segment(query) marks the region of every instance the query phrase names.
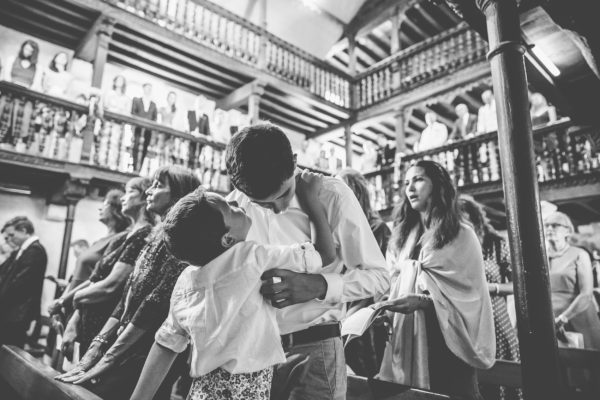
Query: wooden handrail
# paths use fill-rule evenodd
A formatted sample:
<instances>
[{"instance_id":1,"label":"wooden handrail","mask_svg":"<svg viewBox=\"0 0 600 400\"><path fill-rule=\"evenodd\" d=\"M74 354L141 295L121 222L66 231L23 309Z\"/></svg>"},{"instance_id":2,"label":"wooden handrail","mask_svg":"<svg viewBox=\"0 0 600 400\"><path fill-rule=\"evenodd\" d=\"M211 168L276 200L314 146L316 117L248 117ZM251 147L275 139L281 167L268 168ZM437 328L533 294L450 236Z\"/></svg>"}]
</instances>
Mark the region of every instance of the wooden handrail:
<instances>
[{"instance_id":1,"label":"wooden handrail","mask_svg":"<svg viewBox=\"0 0 600 400\"><path fill-rule=\"evenodd\" d=\"M378 70L390 65L397 61L408 57L443 42L452 36L457 35L466 31L469 30L468 23L462 22L456 26L420 42L410 46L372 65L354 77L354 82L356 82Z\"/></svg>"},{"instance_id":2,"label":"wooden handrail","mask_svg":"<svg viewBox=\"0 0 600 400\"><path fill-rule=\"evenodd\" d=\"M424 151L408 154L402 157L402 162L416 159L421 159L421 158L442 152L452 150L474 144L478 144L493 139L497 137L497 131L481 134L473 137L452 142L442 146ZM571 120L567 118L565 118L554 123L546 125L542 127L534 128L533 133L534 137L540 136L553 131L563 130L564 129L573 126ZM577 127L578 130L591 129L588 127Z\"/></svg>"},{"instance_id":3,"label":"wooden handrail","mask_svg":"<svg viewBox=\"0 0 600 400\"><path fill-rule=\"evenodd\" d=\"M68 384L57 381L53 378L59 374L59 372L46 365L23 350L17 347L4 345L0 349L0 376L2 383L10 386L20 399L25 400L101 400L99 397L81 386Z\"/></svg>"}]
</instances>

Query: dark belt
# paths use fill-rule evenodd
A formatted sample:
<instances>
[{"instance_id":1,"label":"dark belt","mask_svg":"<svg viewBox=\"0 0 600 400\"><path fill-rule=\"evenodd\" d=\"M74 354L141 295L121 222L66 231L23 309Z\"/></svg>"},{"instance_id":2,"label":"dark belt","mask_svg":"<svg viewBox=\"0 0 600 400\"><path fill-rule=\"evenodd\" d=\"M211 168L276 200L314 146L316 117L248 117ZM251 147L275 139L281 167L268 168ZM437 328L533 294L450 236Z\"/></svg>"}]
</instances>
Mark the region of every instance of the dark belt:
<instances>
[{"instance_id":1,"label":"dark belt","mask_svg":"<svg viewBox=\"0 0 600 400\"><path fill-rule=\"evenodd\" d=\"M316 342L318 341L341 336L339 323L335 324L317 325L307 329L295 332L289 334L281 335L282 348L287 349L293 346Z\"/></svg>"}]
</instances>

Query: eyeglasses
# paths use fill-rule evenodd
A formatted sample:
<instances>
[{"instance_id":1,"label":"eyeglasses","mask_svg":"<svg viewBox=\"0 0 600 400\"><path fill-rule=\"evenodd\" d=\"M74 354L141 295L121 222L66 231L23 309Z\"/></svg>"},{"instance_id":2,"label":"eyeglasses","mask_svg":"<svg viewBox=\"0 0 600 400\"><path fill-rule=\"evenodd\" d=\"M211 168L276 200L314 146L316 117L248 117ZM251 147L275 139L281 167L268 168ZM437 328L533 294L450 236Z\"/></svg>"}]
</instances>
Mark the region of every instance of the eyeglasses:
<instances>
[{"instance_id":1,"label":"eyeglasses","mask_svg":"<svg viewBox=\"0 0 600 400\"><path fill-rule=\"evenodd\" d=\"M544 228L549 228L556 229L560 227L566 228L570 228L567 226L562 224L556 223L545 223L544 226Z\"/></svg>"}]
</instances>

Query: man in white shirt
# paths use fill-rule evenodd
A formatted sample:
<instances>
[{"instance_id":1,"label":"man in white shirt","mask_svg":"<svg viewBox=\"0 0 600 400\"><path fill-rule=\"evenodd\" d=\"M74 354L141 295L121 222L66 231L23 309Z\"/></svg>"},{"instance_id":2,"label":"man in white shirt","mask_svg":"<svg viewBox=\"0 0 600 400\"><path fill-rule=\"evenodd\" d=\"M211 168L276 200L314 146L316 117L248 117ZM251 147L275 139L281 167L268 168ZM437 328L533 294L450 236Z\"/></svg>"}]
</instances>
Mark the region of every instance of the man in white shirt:
<instances>
[{"instance_id":1,"label":"man in white shirt","mask_svg":"<svg viewBox=\"0 0 600 400\"><path fill-rule=\"evenodd\" d=\"M261 292L278 310L278 321L285 350L292 354L306 354L310 356L307 377L292 391L290 399L346 399L346 369L342 342L340 337L339 322L345 317L345 302L382 295L389 290L389 280L385 261L357 200L351 190L340 180L326 177L319 197L325 207L334 238L337 256L334 262L324 267L321 274L296 273L288 270L274 269L264 274ZM233 137L227 148L227 169L236 190L229 195L229 200L237 201L254 221L247 238L261 243L287 245L309 241L311 237L311 227L309 219L299 203L295 193L298 171L289 141L281 129L271 124L263 124L245 128Z\"/></svg>"},{"instance_id":2,"label":"man in white shirt","mask_svg":"<svg viewBox=\"0 0 600 400\"><path fill-rule=\"evenodd\" d=\"M432 112L427 112L425 115L425 119L427 126L422 132L419 142L417 143L415 151L419 152L439 147L444 145L448 138L448 132L447 128L444 124L437 122L437 115Z\"/></svg>"},{"instance_id":3,"label":"man in white shirt","mask_svg":"<svg viewBox=\"0 0 600 400\"><path fill-rule=\"evenodd\" d=\"M477 133L480 134L497 131L497 121L495 101L491 90L485 90L481 96L484 105L479 108L478 113L477 129Z\"/></svg>"}]
</instances>

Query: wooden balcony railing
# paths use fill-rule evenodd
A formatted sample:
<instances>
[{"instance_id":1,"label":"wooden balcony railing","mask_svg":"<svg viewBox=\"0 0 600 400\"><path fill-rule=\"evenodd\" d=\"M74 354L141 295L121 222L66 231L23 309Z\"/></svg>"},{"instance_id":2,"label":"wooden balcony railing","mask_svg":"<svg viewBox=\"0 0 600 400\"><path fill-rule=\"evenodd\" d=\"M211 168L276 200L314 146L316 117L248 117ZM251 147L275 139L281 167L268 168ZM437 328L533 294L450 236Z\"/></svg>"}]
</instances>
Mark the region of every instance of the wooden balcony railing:
<instances>
[{"instance_id":1,"label":"wooden balcony railing","mask_svg":"<svg viewBox=\"0 0 600 400\"><path fill-rule=\"evenodd\" d=\"M357 107L363 108L392 97L400 92L407 90L431 80L436 79L484 59L488 47L486 42L482 39L464 23L458 26L408 48L374 65L356 77L354 84L357 85L358 92Z\"/></svg>"},{"instance_id":2,"label":"wooden balcony railing","mask_svg":"<svg viewBox=\"0 0 600 400\"><path fill-rule=\"evenodd\" d=\"M283 80L300 87L325 100L342 107L350 108L350 77L321 60L273 35L262 28L211 2L203 0L102 0L142 17L235 59L266 71Z\"/></svg>"},{"instance_id":3,"label":"wooden balcony railing","mask_svg":"<svg viewBox=\"0 0 600 400\"><path fill-rule=\"evenodd\" d=\"M365 175L371 186L373 206L377 209L385 209L393 206L398 202L404 174L409 167L419 160L426 159L438 162L448 170L456 186L463 192L479 192L491 186L501 191L501 172L497 133L493 132L448 144L442 147L403 156L400 160L400 164L393 168L388 167ZM534 147L538 180L542 185L563 183L567 185L576 185L591 177L597 177L600 181L600 130L589 127L574 126L568 119L554 124L534 129Z\"/></svg>"},{"instance_id":4,"label":"wooden balcony railing","mask_svg":"<svg viewBox=\"0 0 600 400\"><path fill-rule=\"evenodd\" d=\"M214 190L225 192L230 190L229 180L225 170L224 145L203 137L196 137L140 118L95 110L97 102L89 106L50 96L6 82L0 82L0 149L105 169L128 174L150 175L156 168L166 165L180 165L194 171L204 185ZM142 157L145 148L146 156Z\"/></svg>"}]
</instances>

